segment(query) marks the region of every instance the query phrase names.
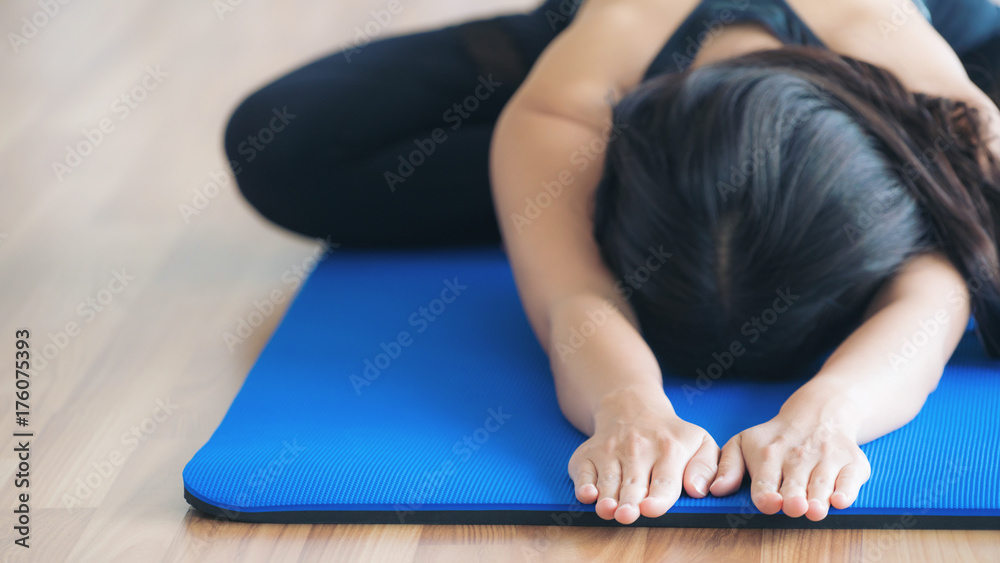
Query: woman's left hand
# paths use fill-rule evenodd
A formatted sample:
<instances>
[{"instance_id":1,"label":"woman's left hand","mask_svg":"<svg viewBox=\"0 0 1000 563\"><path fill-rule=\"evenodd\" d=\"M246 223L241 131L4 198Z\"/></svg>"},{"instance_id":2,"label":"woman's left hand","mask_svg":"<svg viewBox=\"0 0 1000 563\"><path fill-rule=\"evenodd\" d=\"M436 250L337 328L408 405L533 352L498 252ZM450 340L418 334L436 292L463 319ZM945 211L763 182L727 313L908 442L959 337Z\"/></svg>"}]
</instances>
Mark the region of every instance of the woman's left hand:
<instances>
[{"instance_id":1,"label":"woman's left hand","mask_svg":"<svg viewBox=\"0 0 1000 563\"><path fill-rule=\"evenodd\" d=\"M819 416L820 409L784 409L770 421L745 430L728 441L722 449L717 477L709 489L714 496L726 496L739 490L745 470L752 477L751 497L755 506L764 514L774 514L780 510L790 517L805 516L814 522L825 518L831 505L841 510L854 503L861 486L870 478L870 463L857 444L856 429L841 422L842 417Z\"/></svg>"}]
</instances>

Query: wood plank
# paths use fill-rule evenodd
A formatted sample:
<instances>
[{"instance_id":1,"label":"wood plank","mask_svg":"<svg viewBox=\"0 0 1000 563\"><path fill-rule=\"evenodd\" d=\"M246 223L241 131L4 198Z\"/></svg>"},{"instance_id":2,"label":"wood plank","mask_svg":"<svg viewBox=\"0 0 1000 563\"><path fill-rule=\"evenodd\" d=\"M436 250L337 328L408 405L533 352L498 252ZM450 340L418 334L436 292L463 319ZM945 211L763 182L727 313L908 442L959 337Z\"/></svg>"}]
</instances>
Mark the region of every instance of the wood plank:
<instances>
[{"instance_id":1,"label":"wood plank","mask_svg":"<svg viewBox=\"0 0 1000 563\"><path fill-rule=\"evenodd\" d=\"M16 547L11 527L4 527L0 561L509 561L514 560L679 561L787 561L807 558L834 561L997 561L1000 533L953 531L808 531L480 526L254 525L214 520L191 509L182 497L181 468L213 432L296 291L282 276L315 256L319 244L266 223L240 198L226 164L220 140L228 114L247 93L290 69L352 43L356 26L364 26L385 0L350 2L240 2L231 11L217 12L213 2L182 0L168 2L95 0L67 4L21 47L0 49L0 105L10 108L0 129L0 167L4 172L0 241L0 355L11 349L14 328L31 328L33 349L47 354L35 366L32 384L31 550ZM477 17L531 9L538 0L438 1L407 6L381 33L402 34ZM222 336L275 290L285 298L243 343L228 347ZM59 176L52 168L105 118L115 125L72 170ZM158 65L165 76L126 116L115 110L115 102ZM4 30L16 31L40 9L36 0L17 0L0 4ZM222 186L198 214L185 218L179 210L212 180ZM85 301L103 295L117 271L135 278L99 310ZM10 435L1 438L0 479L13 482ZM0 504L14 506L18 489L0 486ZM0 402L10 405L12 388L3 387ZM77 323L77 334L66 335L66 323Z\"/></svg>"}]
</instances>

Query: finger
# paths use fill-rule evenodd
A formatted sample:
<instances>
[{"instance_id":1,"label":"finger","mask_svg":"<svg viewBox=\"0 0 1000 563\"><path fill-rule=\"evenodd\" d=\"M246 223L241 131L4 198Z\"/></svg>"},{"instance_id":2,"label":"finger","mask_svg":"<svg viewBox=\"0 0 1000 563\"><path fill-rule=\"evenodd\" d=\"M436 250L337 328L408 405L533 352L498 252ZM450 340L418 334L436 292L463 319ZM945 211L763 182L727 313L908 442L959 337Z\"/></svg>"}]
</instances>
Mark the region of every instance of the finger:
<instances>
[{"instance_id":1,"label":"finger","mask_svg":"<svg viewBox=\"0 0 1000 563\"><path fill-rule=\"evenodd\" d=\"M653 464L651 460L640 457L629 460L622 460L623 468L623 478L619 492L618 505L614 515L619 522L625 524L630 524L636 521L640 514L640 502L646 497L649 490L650 474Z\"/></svg>"},{"instance_id":2,"label":"finger","mask_svg":"<svg viewBox=\"0 0 1000 563\"><path fill-rule=\"evenodd\" d=\"M789 517L797 518L805 515L809 507L806 495L806 490L814 465L806 460L801 458L797 452L798 448L794 448L788 452L792 460L786 460L782 467L782 480L779 492L781 496L781 510Z\"/></svg>"},{"instance_id":3,"label":"finger","mask_svg":"<svg viewBox=\"0 0 1000 563\"><path fill-rule=\"evenodd\" d=\"M576 497L581 503L588 504L594 503L598 496L598 490L596 486L597 472L595 465L590 459L580 458L580 460L572 459L568 469L570 477L574 481Z\"/></svg>"},{"instance_id":4,"label":"finger","mask_svg":"<svg viewBox=\"0 0 1000 563\"><path fill-rule=\"evenodd\" d=\"M856 499L859 492L860 488L870 477L870 464L866 460L849 463L841 470L835 484L834 492L831 498L831 505L836 508L841 509L849 507Z\"/></svg>"},{"instance_id":5,"label":"finger","mask_svg":"<svg viewBox=\"0 0 1000 563\"><path fill-rule=\"evenodd\" d=\"M598 475L596 483L599 492L595 510L600 517L609 520L614 518L614 514L618 504L618 493L621 481L621 469L618 458L610 455L606 460L599 460L594 463L598 469Z\"/></svg>"},{"instance_id":6,"label":"finger","mask_svg":"<svg viewBox=\"0 0 1000 563\"><path fill-rule=\"evenodd\" d=\"M751 497L754 504L763 514L776 514L782 507L782 497L778 492L782 473L781 468L785 449L773 444L767 446L748 456L747 463L747 470L751 477Z\"/></svg>"},{"instance_id":7,"label":"finger","mask_svg":"<svg viewBox=\"0 0 1000 563\"><path fill-rule=\"evenodd\" d=\"M718 469L720 450L713 438L706 436L699 449L687 464L684 474L684 488L691 497L701 498L707 495L709 491L709 485L715 477Z\"/></svg>"},{"instance_id":8,"label":"finger","mask_svg":"<svg viewBox=\"0 0 1000 563\"><path fill-rule=\"evenodd\" d=\"M650 478L650 486L647 498L643 500L640 506L641 513L646 517L660 517L675 504L681 493L685 459L681 452L672 449L656 460L652 468Z\"/></svg>"},{"instance_id":9,"label":"finger","mask_svg":"<svg viewBox=\"0 0 1000 563\"><path fill-rule=\"evenodd\" d=\"M715 496L728 496L740 488L745 471L745 462L742 450L741 434L738 434L728 441L722 449L715 480L710 487L711 493Z\"/></svg>"},{"instance_id":10,"label":"finger","mask_svg":"<svg viewBox=\"0 0 1000 563\"><path fill-rule=\"evenodd\" d=\"M839 465L821 464L814 467L807 490L808 508L805 515L809 520L816 521L821 520L827 516L835 481L841 469Z\"/></svg>"}]
</instances>

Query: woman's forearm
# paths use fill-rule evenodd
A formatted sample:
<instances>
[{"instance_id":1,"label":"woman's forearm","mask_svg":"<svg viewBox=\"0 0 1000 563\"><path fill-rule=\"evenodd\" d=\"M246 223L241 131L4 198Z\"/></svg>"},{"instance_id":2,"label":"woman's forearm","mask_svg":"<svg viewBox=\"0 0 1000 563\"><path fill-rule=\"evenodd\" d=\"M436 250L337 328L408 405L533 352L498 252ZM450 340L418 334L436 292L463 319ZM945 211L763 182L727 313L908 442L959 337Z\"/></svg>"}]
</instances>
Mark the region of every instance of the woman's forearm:
<instances>
[{"instance_id":1,"label":"woman's forearm","mask_svg":"<svg viewBox=\"0 0 1000 563\"><path fill-rule=\"evenodd\" d=\"M551 331L548 343L548 354L561 410L568 420L584 434L593 435L595 425L595 415L603 403L625 393L638 399L654 393L661 402L663 398L662 376L657 360L643 338L614 301L594 294L581 294L558 303L551 312Z\"/></svg>"},{"instance_id":2,"label":"woman's forearm","mask_svg":"<svg viewBox=\"0 0 1000 563\"><path fill-rule=\"evenodd\" d=\"M969 317L969 296L963 279L943 256L933 254L916 258L875 297L866 315L866 319L829 357L817 375L792 395L782 408L782 413L789 416L822 416L831 424L845 426L855 432L859 444L865 443L901 427L917 415L930 393L935 389L947 362L964 333Z\"/></svg>"}]
</instances>

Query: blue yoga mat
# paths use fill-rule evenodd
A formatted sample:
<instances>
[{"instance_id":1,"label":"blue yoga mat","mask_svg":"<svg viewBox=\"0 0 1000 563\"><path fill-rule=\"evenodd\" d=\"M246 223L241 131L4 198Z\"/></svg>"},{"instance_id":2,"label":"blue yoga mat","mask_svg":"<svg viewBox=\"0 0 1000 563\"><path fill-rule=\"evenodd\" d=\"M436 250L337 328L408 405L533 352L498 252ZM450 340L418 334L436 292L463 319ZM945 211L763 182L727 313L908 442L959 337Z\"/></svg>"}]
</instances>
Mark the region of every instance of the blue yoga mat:
<instances>
[{"instance_id":1,"label":"blue yoga mat","mask_svg":"<svg viewBox=\"0 0 1000 563\"><path fill-rule=\"evenodd\" d=\"M250 522L620 525L597 517L593 506L578 503L566 467L572 452L587 438L568 423L559 410L547 358L534 337L517 296L509 264L499 247L419 251L337 251L313 271L258 359L218 428L183 469L184 496L191 505L212 516ZM988 359L971 330L964 337L939 384L914 422L862 447L872 464L872 475L852 508L835 510L822 522L759 513L750 501L748 478L739 492L729 497L694 499L684 494L662 518L641 518L631 526L997 528L1000 519L1000 362ZM691 380L665 376L665 391L680 416L708 430L720 445L741 430L770 419L802 381L766 383L719 379L700 386Z\"/></svg>"}]
</instances>

